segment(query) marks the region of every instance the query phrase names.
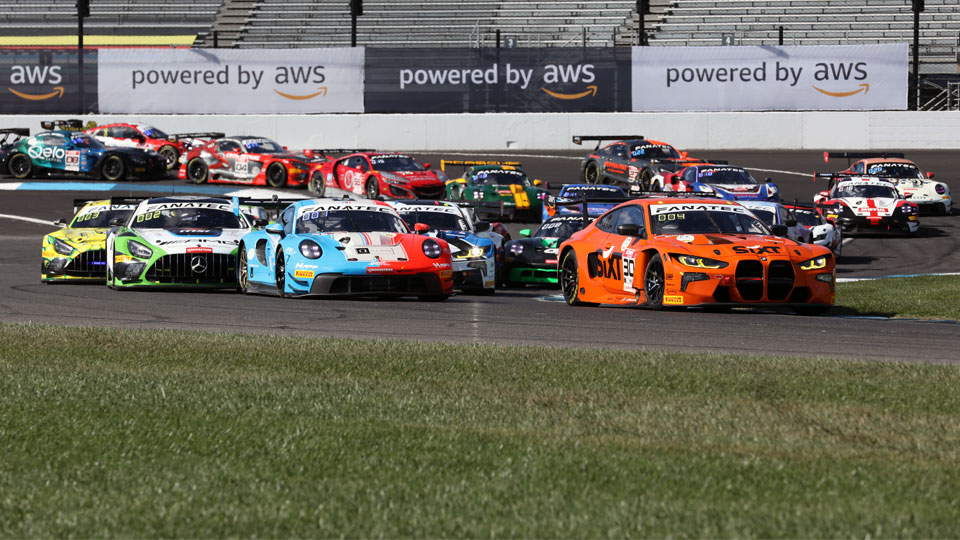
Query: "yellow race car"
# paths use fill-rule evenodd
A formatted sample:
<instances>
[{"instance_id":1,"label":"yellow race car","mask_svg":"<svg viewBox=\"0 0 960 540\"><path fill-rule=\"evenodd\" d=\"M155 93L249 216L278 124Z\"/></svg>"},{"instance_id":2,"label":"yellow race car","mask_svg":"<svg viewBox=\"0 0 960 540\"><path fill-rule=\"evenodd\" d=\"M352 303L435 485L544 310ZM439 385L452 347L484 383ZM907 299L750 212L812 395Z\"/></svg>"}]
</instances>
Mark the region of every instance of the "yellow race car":
<instances>
[{"instance_id":1,"label":"yellow race car","mask_svg":"<svg viewBox=\"0 0 960 540\"><path fill-rule=\"evenodd\" d=\"M75 216L70 220L59 220L54 223L62 228L45 236L42 246L41 281L45 283L56 282L106 282L106 236L114 220L127 218L142 199L136 198L114 198L97 200L78 199L74 201Z\"/></svg>"}]
</instances>

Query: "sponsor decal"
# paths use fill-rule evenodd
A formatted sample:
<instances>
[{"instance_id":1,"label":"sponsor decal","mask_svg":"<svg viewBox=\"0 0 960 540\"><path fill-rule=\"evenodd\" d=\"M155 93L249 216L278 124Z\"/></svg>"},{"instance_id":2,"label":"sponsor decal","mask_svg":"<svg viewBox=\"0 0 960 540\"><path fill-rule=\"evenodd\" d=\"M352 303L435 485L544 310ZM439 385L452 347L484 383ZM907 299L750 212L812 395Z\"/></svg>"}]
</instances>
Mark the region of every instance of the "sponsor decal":
<instances>
[{"instance_id":1,"label":"sponsor decal","mask_svg":"<svg viewBox=\"0 0 960 540\"><path fill-rule=\"evenodd\" d=\"M42 159L50 161L62 161L66 155L66 151L62 148L58 148L38 146L30 146L27 151L28 155L32 158L37 159Z\"/></svg>"},{"instance_id":2,"label":"sponsor decal","mask_svg":"<svg viewBox=\"0 0 960 540\"><path fill-rule=\"evenodd\" d=\"M130 262L134 260L131 256L127 255L115 254L115 255L114 259L115 263L123 263Z\"/></svg>"},{"instance_id":3,"label":"sponsor decal","mask_svg":"<svg viewBox=\"0 0 960 540\"><path fill-rule=\"evenodd\" d=\"M683 305L683 296L677 295L666 295L663 299L663 304L676 305Z\"/></svg>"},{"instance_id":4,"label":"sponsor decal","mask_svg":"<svg viewBox=\"0 0 960 540\"><path fill-rule=\"evenodd\" d=\"M746 254L750 253L757 254L762 254L766 253L775 254L780 254L780 246L752 246L748 247L742 246L735 246L732 248L735 253L742 254Z\"/></svg>"},{"instance_id":5,"label":"sponsor decal","mask_svg":"<svg viewBox=\"0 0 960 540\"><path fill-rule=\"evenodd\" d=\"M213 253L213 247L187 247L185 250L186 253Z\"/></svg>"},{"instance_id":6,"label":"sponsor decal","mask_svg":"<svg viewBox=\"0 0 960 540\"><path fill-rule=\"evenodd\" d=\"M315 272L310 270L295 270L294 275L295 278L310 279L314 278Z\"/></svg>"},{"instance_id":7,"label":"sponsor decal","mask_svg":"<svg viewBox=\"0 0 960 540\"><path fill-rule=\"evenodd\" d=\"M295 269L312 269L314 270L318 268L318 265L309 264L302 262L297 262L296 266L295 264Z\"/></svg>"},{"instance_id":8,"label":"sponsor decal","mask_svg":"<svg viewBox=\"0 0 960 540\"><path fill-rule=\"evenodd\" d=\"M694 241L695 240L695 236L691 235L680 235L676 237L678 241L686 243L690 243Z\"/></svg>"},{"instance_id":9,"label":"sponsor decal","mask_svg":"<svg viewBox=\"0 0 960 540\"><path fill-rule=\"evenodd\" d=\"M433 265L435 268L442 269L450 268L452 264L448 263L442 263L434 262Z\"/></svg>"},{"instance_id":10,"label":"sponsor decal","mask_svg":"<svg viewBox=\"0 0 960 540\"><path fill-rule=\"evenodd\" d=\"M442 279L448 279L452 278L453 274L453 270L441 270L439 273L439 277Z\"/></svg>"},{"instance_id":11,"label":"sponsor decal","mask_svg":"<svg viewBox=\"0 0 960 540\"><path fill-rule=\"evenodd\" d=\"M367 273L390 273L394 272L394 268L390 267L385 267L369 266L366 270Z\"/></svg>"}]
</instances>

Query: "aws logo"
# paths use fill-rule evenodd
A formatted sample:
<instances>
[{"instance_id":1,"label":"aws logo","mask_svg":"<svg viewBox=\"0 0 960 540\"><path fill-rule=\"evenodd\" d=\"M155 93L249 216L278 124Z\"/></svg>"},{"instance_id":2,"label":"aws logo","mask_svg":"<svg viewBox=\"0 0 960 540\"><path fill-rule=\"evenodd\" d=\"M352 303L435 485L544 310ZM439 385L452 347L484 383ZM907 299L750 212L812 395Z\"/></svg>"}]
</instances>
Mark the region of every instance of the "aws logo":
<instances>
[{"instance_id":1,"label":"aws logo","mask_svg":"<svg viewBox=\"0 0 960 540\"><path fill-rule=\"evenodd\" d=\"M274 79L275 84L279 85L294 84L321 84L325 82L324 66L320 65L313 66L281 66L277 67ZM311 90L307 93L303 94L294 94L281 91L275 88L272 90L277 94L287 99L296 100L306 100L314 98L318 96L327 96L327 86L319 86L315 92Z\"/></svg>"},{"instance_id":2,"label":"aws logo","mask_svg":"<svg viewBox=\"0 0 960 540\"><path fill-rule=\"evenodd\" d=\"M574 100L596 95L598 91L598 86L589 84L596 80L594 64L558 65L551 64L544 67L543 81L547 84L561 84L565 85L583 83L587 85L583 91L568 93L564 93L551 90L545 87L540 88L543 92L557 99L566 100Z\"/></svg>"},{"instance_id":3,"label":"aws logo","mask_svg":"<svg viewBox=\"0 0 960 540\"><path fill-rule=\"evenodd\" d=\"M867 77L866 62L858 62L856 63L817 63L814 75L814 79L819 82L841 81L864 81ZM859 83L858 88L851 90L832 91L821 88L816 85L812 85L813 89L823 94L831 97L842 98L853 96L862 92L864 95L868 93L870 88L870 83Z\"/></svg>"},{"instance_id":4,"label":"aws logo","mask_svg":"<svg viewBox=\"0 0 960 540\"><path fill-rule=\"evenodd\" d=\"M55 98L60 99L64 94L64 87L59 85L62 83L61 66L57 65L49 66L38 66L12 65L11 70L9 92L23 99L34 101L40 101ZM11 86L26 85L42 85L46 84L57 85L53 87L51 92L41 93L29 93L18 90Z\"/></svg>"}]
</instances>

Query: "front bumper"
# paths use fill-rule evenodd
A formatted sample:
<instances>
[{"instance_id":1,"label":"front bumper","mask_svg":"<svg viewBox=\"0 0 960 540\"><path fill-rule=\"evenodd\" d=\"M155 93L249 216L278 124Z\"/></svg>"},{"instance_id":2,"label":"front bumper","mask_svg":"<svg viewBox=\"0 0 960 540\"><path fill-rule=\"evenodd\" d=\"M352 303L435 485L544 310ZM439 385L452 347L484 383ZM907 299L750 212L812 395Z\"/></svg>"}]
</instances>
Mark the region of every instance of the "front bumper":
<instances>
[{"instance_id":1,"label":"front bumper","mask_svg":"<svg viewBox=\"0 0 960 540\"><path fill-rule=\"evenodd\" d=\"M842 215L836 218L837 223L844 232L872 231L885 232L916 232L920 226L918 220L915 215L907 218L901 216L878 218L871 219L865 216L858 216Z\"/></svg>"},{"instance_id":2,"label":"front bumper","mask_svg":"<svg viewBox=\"0 0 960 540\"><path fill-rule=\"evenodd\" d=\"M315 276L305 292L295 294L306 296L349 297L378 296L438 296L451 293L453 288L453 272L447 271L450 275L444 278L438 272L422 272L406 274L355 275L336 273L320 274Z\"/></svg>"},{"instance_id":3,"label":"front bumper","mask_svg":"<svg viewBox=\"0 0 960 540\"><path fill-rule=\"evenodd\" d=\"M235 262L236 258L233 254L170 254L161 256L149 261L138 259L123 254L115 256L113 271L117 287L179 287L202 288L233 288L237 287ZM203 268L199 267L193 259L199 256L203 257Z\"/></svg>"},{"instance_id":4,"label":"front bumper","mask_svg":"<svg viewBox=\"0 0 960 540\"><path fill-rule=\"evenodd\" d=\"M103 282L106 278L106 272L105 249L95 249L80 253L73 257L51 256L43 256L41 264L41 280L47 282L62 281L79 282L77 281Z\"/></svg>"}]
</instances>

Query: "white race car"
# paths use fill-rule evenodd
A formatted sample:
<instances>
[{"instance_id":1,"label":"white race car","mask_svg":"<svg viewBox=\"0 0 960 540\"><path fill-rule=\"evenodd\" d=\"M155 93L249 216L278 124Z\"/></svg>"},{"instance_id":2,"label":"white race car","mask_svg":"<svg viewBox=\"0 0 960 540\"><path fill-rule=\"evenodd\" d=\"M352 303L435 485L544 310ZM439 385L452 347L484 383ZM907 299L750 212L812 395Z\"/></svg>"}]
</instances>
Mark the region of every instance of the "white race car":
<instances>
[{"instance_id":1,"label":"white race car","mask_svg":"<svg viewBox=\"0 0 960 540\"><path fill-rule=\"evenodd\" d=\"M919 230L919 208L916 203L906 200L898 191L894 183L886 179L867 177L838 177L832 173L817 173L816 178L828 177L832 179L833 187L828 191L819 192L814 198L814 203L827 219L834 219L844 232L869 231L902 232L912 234Z\"/></svg>"},{"instance_id":2,"label":"white race car","mask_svg":"<svg viewBox=\"0 0 960 540\"><path fill-rule=\"evenodd\" d=\"M842 232L839 226L833 221L827 219L812 205L795 203L784 205L796 221L798 226L806 228L813 243L827 247L832 250L837 260L841 256L842 246Z\"/></svg>"},{"instance_id":3,"label":"white race car","mask_svg":"<svg viewBox=\"0 0 960 540\"><path fill-rule=\"evenodd\" d=\"M786 237L801 243L811 243L812 239L812 231L806 227L799 225L797 221L785 207L781 203L769 201L761 201L739 200L740 205L746 208L769 227L781 226L785 227L787 232Z\"/></svg>"}]
</instances>

